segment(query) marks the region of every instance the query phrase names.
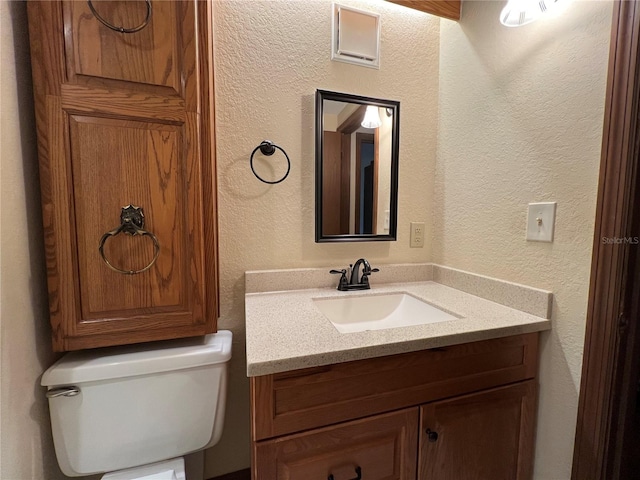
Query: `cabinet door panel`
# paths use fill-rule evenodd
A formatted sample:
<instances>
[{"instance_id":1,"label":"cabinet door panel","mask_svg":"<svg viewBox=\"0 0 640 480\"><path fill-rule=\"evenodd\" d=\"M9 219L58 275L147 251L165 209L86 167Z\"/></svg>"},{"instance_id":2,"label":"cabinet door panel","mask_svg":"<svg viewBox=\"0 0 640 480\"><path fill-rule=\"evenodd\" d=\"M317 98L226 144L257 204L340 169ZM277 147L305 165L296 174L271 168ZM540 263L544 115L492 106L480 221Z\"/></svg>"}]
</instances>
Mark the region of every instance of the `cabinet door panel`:
<instances>
[{"instance_id":1,"label":"cabinet door panel","mask_svg":"<svg viewBox=\"0 0 640 480\"><path fill-rule=\"evenodd\" d=\"M534 379L512 385L432 403L421 407L420 462L418 479L423 480L524 480L532 477L532 455L536 398L536 385Z\"/></svg>"},{"instance_id":2,"label":"cabinet door panel","mask_svg":"<svg viewBox=\"0 0 640 480\"><path fill-rule=\"evenodd\" d=\"M418 407L386 414L284 437L254 444L254 461L253 476L254 480L308 480L313 479L324 480L333 475L334 480L344 480L356 478L356 469L360 470L363 479L372 480L415 480L416 470Z\"/></svg>"},{"instance_id":3,"label":"cabinet door panel","mask_svg":"<svg viewBox=\"0 0 640 480\"><path fill-rule=\"evenodd\" d=\"M185 221L189 214L184 198L189 187L184 169L182 128L177 126L79 116L72 116L70 122L74 200L76 208L80 274L82 320L101 318L123 311L131 313L149 313L152 309L161 307L169 311L189 311L190 289L180 288L190 284L197 288L198 283L189 278L189 252ZM108 268L96 249L103 234L118 226L121 207L129 204L140 206L144 209L146 230L154 233L160 245L160 255L147 275L123 275ZM151 263L154 253L153 242L147 237L131 236L122 234L108 239L104 246L105 255L113 265L124 270L138 270Z\"/></svg>"},{"instance_id":4,"label":"cabinet door panel","mask_svg":"<svg viewBox=\"0 0 640 480\"><path fill-rule=\"evenodd\" d=\"M151 20L146 27L132 34L124 34L111 30L100 22L92 13L87 3L82 1L66 1L63 5L65 23L70 27L65 44L67 56L69 78L80 76L123 81L156 86L170 87L176 94L182 95L180 76L182 57L179 45L185 39L177 37L181 34L180 18L185 14L183 7L188 7L188 2L152 1ZM101 17L113 25L131 29L141 24L146 17L147 7L145 1L93 1L94 7ZM75 81L88 80L79 78Z\"/></svg>"}]
</instances>

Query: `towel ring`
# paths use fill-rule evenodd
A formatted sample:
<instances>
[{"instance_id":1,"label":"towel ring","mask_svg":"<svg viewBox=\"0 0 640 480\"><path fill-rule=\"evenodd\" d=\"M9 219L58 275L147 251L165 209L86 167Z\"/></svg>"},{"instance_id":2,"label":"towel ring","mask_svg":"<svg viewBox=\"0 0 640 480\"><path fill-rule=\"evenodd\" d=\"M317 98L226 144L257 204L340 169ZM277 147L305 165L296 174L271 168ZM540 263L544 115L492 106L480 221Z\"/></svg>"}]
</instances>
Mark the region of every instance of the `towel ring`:
<instances>
[{"instance_id":1,"label":"towel ring","mask_svg":"<svg viewBox=\"0 0 640 480\"><path fill-rule=\"evenodd\" d=\"M147 26L151 19L152 11L151 0L145 0L147 10L145 18L141 24L135 27L131 28L120 27L113 25L103 18L97 11L93 5L91 0L87 0L87 3L92 13L102 24L110 29L121 33L125 33L129 34L137 32L141 30Z\"/></svg>"},{"instance_id":2,"label":"towel ring","mask_svg":"<svg viewBox=\"0 0 640 480\"><path fill-rule=\"evenodd\" d=\"M268 140L263 140L252 152L250 158L250 163L251 169L254 175L261 181L268 184L276 184L280 183L286 179L290 171L291 165L290 159L285 151L279 146ZM280 150L284 155L287 161L287 170L283 177L278 180L274 181L270 181L266 180L259 176L254 167L253 160L254 162L254 155L259 149L262 154L266 156L270 156L275 153L276 149Z\"/></svg>"},{"instance_id":3,"label":"towel ring","mask_svg":"<svg viewBox=\"0 0 640 480\"><path fill-rule=\"evenodd\" d=\"M150 269L156 261L159 255L160 247L157 237L153 233L143 230L144 224L144 216L142 208L131 205L122 208L120 217L121 225L114 229L105 233L101 238L99 245L99 252L103 260L109 268L121 274L132 275L142 273ZM123 232L132 236L138 235L150 237L154 245L154 256L150 263L142 269L136 270L124 270L112 265L105 256L103 249L106 242L110 237L114 237Z\"/></svg>"}]
</instances>

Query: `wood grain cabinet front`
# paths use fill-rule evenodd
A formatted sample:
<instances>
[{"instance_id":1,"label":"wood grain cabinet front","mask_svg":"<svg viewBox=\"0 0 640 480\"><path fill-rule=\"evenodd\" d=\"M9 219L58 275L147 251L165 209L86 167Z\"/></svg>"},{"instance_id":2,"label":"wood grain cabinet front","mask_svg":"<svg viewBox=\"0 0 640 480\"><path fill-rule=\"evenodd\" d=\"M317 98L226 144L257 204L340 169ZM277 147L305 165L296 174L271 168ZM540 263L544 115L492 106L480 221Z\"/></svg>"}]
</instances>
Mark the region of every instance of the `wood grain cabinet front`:
<instances>
[{"instance_id":1,"label":"wood grain cabinet front","mask_svg":"<svg viewBox=\"0 0 640 480\"><path fill-rule=\"evenodd\" d=\"M341 468L339 474L334 473L333 480L350 479L489 480L527 480L531 478L536 401L536 386L538 333L532 333L441 348L267 375L251 379L253 480L326 479L334 468ZM413 469L409 468L411 452L416 455ZM360 467L361 475L355 474L355 467ZM420 424L419 433L413 428Z\"/></svg>"},{"instance_id":2,"label":"wood grain cabinet front","mask_svg":"<svg viewBox=\"0 0 640 480\"><path fill-rule=\"evenodd\" d=\"M460 20L462 3L461 0L386 0L415 10L450 19L455 20Z\"/></svg>"},{"instance_id":3,"label":"wood grain cabinet front","mask_svg":"<svg viewBox=\"0 0 640 480\"><path fill-rule=\"evenodd\" d=\"M253 475L253 479L286 480L350 480L355 479L378 480L412 480L416 478L418 408L411 408L338 425L262 442L255 446L254 456L256 460Z\"/></svg>"},{"instance_id":4,"label":"wood grain cabinet front","mask_svg":"<svg viewBox=\"0 0 640 480\"><path fill-rule=\"evenodd\" d=\"M536 403L536 384L533 379L515 384L431 403L421 407L420 456L418 478L422 480L524 480L532 477L534 423Z\"/></svg>"},{"instance_id":5,"label":"wood grain cabinet front","mask_svg":"<svg viewBox=\"0 0 640 480\"><path fill-rule=\"evenodd\" d=\"M210 1L32 1L28 7L50 310L54 350L63 351L199 335L216 331L217 294L215 162L213 156L213 98L211 62ZM141 208L144 218L127 216L123 208L129 205ZM132 34L119 30L143 26Z\"/></svg>"}]
</instances>

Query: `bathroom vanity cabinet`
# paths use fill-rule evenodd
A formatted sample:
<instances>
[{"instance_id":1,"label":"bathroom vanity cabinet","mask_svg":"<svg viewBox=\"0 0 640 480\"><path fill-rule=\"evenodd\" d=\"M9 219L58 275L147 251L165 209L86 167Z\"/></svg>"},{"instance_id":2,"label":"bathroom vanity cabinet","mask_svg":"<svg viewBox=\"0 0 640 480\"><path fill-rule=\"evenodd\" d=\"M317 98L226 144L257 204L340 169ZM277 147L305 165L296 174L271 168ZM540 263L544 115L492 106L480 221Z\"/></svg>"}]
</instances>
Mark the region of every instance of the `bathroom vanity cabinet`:
<instances>
[{"instance_id":1,"label":"bathroom vanity cabinet","mask_svg":"<svg viewBox=\"0 0 640 480\"><path fill-rule=\"evenodd\" d=\"M54 350L63 351L199 335L217 330L217 238L213 112L211 6L209 1L146 1L31 1L28 8L50 311Z\"/></svg>"},{"instance_id":2,"label":"bathroom vanity cabinet","mask_svg":"<svg viewBox=\"0 0 640 480\"><path fill-rule=\"evenodd\" d=\"M258 480L269 479L306 480L310 478L334 480L369 479L428 480L529 479L532 474L534 424L537 393L536 384L538 332L433 349L260 376L251 378L253 479Z\"/></svg>"}]
</instances>

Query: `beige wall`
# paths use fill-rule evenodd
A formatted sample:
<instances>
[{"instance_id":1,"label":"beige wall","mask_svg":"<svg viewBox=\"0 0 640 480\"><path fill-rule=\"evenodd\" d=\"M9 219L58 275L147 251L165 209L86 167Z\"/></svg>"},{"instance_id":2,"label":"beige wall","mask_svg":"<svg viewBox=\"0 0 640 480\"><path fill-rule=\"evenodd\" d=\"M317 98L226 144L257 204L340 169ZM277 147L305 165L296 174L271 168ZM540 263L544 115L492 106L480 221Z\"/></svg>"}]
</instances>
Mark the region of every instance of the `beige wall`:
<instances>
[{"instance_id":1,"label":"beige wall","mask_svg":"<svg viewBox=\"0 0 640 480\"><path fill-rule=\"evenodd\" d=\"M4 480L28 480L65 478L58 469L51 440L48 412L43 390L39 385L40 374L54 359L51 351L43 251L37 165L26 16L26 4L22 2L0 2L0 108L1 112L0 177L0 366L1 391L0 398L0 477Z\"/></svg>"},{"instance_id":2,"label":"beige wall","mask_svg":"<svg viewBox=\"0 0 640 480\"><path fill-rule=\"evenodd\" d=\"M212 475L247 467L249 463L249 424L248 385L244 355L244 271L255 269L318 266L342 267L362 256L375 263L426 261L430 258L430 241L421 249L409 249L409 221L425 221L429 229L435 155L437 103L439 19L385 2L367 2L347 0L339 2L382 14L381 65L379 70L330 61L331 29L331 0L295 1L223 1L215 2L216 123L219 196L221 307L220 327L234 330L236 342L232 364L228 415L222 442L207 453L207 474ZM401 102L399 201L398 241L340 244L315 244L314 237L314 95L317 88L397 100ZM253 176L249 167L249 154L264 139L270 139L285 149L292 160L291 174L283 183L271 186L262 183ZM274 158L274 176L283 171L283 158L278 154Z\"/></svg>"},{"instance_id":3,"label":"beige wall","mask_svg":"<svg viewBox=\"0 0 640 480\"><path fill-rule=\"evenodd\" d=\"M572 3L562 17L511 30L500 26L497 19L504 2L464 2L462 23L442 23L440 49L440 113L434 213L433 261L446 265L550 290L554 293L552 332L543 335L540 374L540 397L536 451L535 478L547 480L568 479L570 475L583 346L602 129L612 2L580 1ZM558 201L554 243L525 242L526 204L538 201Z\"/></svg>"}]
</instances>

